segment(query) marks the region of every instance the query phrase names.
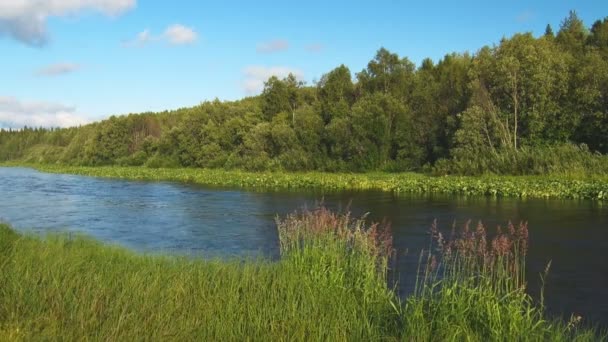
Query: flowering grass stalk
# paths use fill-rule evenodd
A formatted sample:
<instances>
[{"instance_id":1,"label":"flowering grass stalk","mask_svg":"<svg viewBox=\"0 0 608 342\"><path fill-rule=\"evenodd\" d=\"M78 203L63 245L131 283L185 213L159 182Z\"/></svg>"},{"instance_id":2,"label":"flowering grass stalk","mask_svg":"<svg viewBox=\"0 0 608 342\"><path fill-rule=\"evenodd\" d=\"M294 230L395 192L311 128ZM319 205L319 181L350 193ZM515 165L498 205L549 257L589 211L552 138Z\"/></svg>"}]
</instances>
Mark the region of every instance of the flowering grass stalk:
<instances>
[{"instance_id":1,"label":"flowering grass stalk","mask_svg":"<svg viewBox=\"0 0 608 342\"><path fill-rule=\"evenodd\" d=\"M18 234L8 227L0 224L0 340L15 341L46 340L211 340L234 341L248 340L339 341L454 341L458 340L479 341L594 341L607 339L595 330L581 328L579 316L567 322L546 320L542 308L537 307L526 293L523 264L527 243L527 225L513 226L489 240L482 225L473 230L466 228L447 241L435 228L436 246L431 257L421 264L425 269L417 292L402 302L387 284L388 264L393 252L391 234L384 225L366 224L363 219L354 219L348 213L338 214L322 208L295 213L277 221L281 247L281 259L277 262L262 260L235 261L203 260L166 256L141 255L116 247L103 245L87 238L53 234L44 238Z\"/></svg>"},{"instance_id":2,"label":"flowering grass stalk","mask_svg":"<svg viewBox=\"0 0 608 342\"><path fill-rule=\"evenodd\" d=\"M499 227L492 238L481 222L472 230L470 220L459 231L453 226L449 238L445 238L434 221L430 231L432 238L431 252L421 254L421 271L414 295L406 300L404 314L404 336L416 336L415 340L433 340L450 341L459 340L482 341L568 341L572 340L589 341L607 338L596 336L594 332L581 326L581 319L572 319L567 324L547 318L542 303L538 306L526 292L525 259L528 249L528 223L516 225L509 223L505 231Z\"/></svg>"}]
</instances>

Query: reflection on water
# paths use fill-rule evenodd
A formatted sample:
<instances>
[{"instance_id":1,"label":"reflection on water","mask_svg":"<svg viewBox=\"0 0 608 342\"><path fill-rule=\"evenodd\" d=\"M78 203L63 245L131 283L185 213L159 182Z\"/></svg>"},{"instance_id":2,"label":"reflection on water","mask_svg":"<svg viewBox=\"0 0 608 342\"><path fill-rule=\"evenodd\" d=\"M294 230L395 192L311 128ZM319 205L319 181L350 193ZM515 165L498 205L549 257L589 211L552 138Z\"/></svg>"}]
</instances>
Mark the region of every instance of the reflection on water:
<instances>
[{"instance_id":1,"label":"reflection on water","mask_svg":"<svg viewBox=\"0 0 608 342\"><path fill-rule=\"evenodd\" d=\"M39 173L30 169L0 168L0 220L10 223L19 230L40 232L59 231L81 232L107 242L116 243L141 251L202 255L207 257L278 256L278 241L274 219L304 206L313 206L321 198L329 208L342 209L349 207L356 216L369 212L372 220L388 219L391 223L396 248L399 252L396 267L400 282L400 292L406 295L412 288L420 250L428 247L429 239L427 232L432 220L438 219L440 226L448 230L454 221L461 224L469 220L482 220L491 231L497 225L524 220L529 222L531 245L528 258L528 278L532 295L538 294L539 274L551 259L552 265L545 292L551 312L567 314L573 312L608 326L608 209L605 204L590 201L489 199L485 198L459 198L440 196L399 196L375 191L330 193L312 192L250 192L231 189L213 189L181 184L135 182Z\"/></svg>"}]
</instances>

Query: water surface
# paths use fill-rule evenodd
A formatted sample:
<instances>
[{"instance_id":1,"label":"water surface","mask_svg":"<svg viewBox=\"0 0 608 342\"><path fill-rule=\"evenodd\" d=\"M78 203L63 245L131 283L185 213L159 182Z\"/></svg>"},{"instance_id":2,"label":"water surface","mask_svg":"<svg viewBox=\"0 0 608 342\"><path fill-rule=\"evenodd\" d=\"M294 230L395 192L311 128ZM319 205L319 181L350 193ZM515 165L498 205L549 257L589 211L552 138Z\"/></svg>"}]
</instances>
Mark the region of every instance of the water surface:
<instances>
[{"instance_id":1,"label":"water surface","mask_svg":"<svg viewBox=\"0 0 608 342\"><path fill-rule=\"evenodd\" d=\"M529 222L531 245L528 258L528 277L531 293L537 297L540 273L551 259L552 265L545 292L548 307L552 313L568 316L572 313L580 314L588 320L608 326L608 203L588 201L463 198L440 196L400 196L376 191L314 192L257 192L229 189L214 189L184 184L139 182L92 178L79 176L47 174L24 168L0 168L0 220L9 223L21 231L48 232L65 231L83 233L107 242L119 244L143 252L175 253L209 257L278 256L278 239L274 222L276 215L284 215L304 206L314 206L321 198L328 207L338 209L349 206L355 215L369 214L372 220L386 219L391 221L395 246L399 252L396 268L400 281L400 293L407 294L413 286L419 251L429 245L428 228L435 218L444 229L449 229L454 221L462 223L469 219L482 220L488 227L505 226L507 222L525 220Z\"/></svg>"}]
</instances>

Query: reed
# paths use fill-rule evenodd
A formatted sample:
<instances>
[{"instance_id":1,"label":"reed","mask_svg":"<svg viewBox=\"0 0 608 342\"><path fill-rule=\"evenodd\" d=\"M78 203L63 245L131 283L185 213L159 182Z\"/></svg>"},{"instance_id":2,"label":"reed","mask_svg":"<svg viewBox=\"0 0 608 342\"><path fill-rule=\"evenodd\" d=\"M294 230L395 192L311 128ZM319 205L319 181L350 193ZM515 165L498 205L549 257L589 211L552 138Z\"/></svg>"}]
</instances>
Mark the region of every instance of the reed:
<instances>
[{"instance_id":1,"label":"reed","mask_svg":"<svg viewBox=\"0 0 608 342\"><path fill-rule=\"evenodd\" d=\"M0 340L17 341L44 340L289 340L299 341L336 340L399 340L414 341L437 340L506 341L568 340L593 341L607 339L597 331L581 327L576 318L568 322L546 320L542 307L536 306L525 293L523 269L527 239L526 226L513 227L489 240L482 225L446 240L434 229L435 243L432 257L423 260L419 290L402 302L387 284L388 265L393 252L391 236L386 225L366 224L364 219L354 219L348 213L338 214L322 208L297 212L277 221L282 257L276 262L265 260L206 260L169 256L136 254L120 247L104 245L83 236L51 235L43 237L18 234L6 225L0 225Z\"/></svg>"},{"instance_id":2,"label":"reed","mask_svg":"<svg viewBox=\"0 0 608 342\"><path fill-rule=\"evenodd\" d=\"M586 341L605 340L606 336L582 326L580 317L573 316L568 322L547 318L542 303L535 303L526 291L525 259L528 248L528 223L521 223L517 226L510 223L504 231L499 227L492 237L481 222L473 229L469 221L458 231L454 226L448 238L437 228L436 221L431 228L432 243L430 252L421 254L420 277L414 294L405 300L403 336L411 336L413 340L446 341L466 340L471 341Z\"/></svg>"}]
</instances>

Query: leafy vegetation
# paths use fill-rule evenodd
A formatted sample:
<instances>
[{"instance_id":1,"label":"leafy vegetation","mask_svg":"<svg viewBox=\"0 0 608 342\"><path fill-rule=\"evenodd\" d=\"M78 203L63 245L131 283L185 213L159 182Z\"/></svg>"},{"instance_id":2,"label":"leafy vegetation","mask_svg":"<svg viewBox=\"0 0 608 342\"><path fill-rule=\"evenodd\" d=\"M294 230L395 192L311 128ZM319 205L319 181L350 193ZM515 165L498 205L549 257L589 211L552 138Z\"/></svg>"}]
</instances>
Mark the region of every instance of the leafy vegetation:
<instances>
[{"instance_id":1,"label":"leafy vegetation","mask_svg":"<svg viewBox=\"0 0 608 342\"><path fill-rule=\"evenodd\" d=\"M237 169L253 171L433 171L437 173L476 174L490 173L526 175L549 172L602 174L607 172L608 130L608 19L598 20L588 29L573 11L569 13L555 35L549 25L545 35L535 37L529 33L518 33L491 47L484 46L475 53L449 54L437 62L426 59L417 67L408 59L381 48L363 71L353 74L344 64L322 76L316 84L308 87L291 75L285 79L269 78L261 95L232 102L210 101L193 107L159 113L119 116L78 128L58 129L26 128L0 132L0 161L14 161L91 166L109 165L163 167L191 167Z\"/></svg>"},{"instance_id":2,"label":"leafy vegetation","mask_svg":"<svg viewBox=\"0 0 608 342\"><path fill-rule=\"evenodd\" d=\"M20 235L0 224L0 340L51 340L59 336L67 340L137 340L141 339L282 340L458 340L465 336L470 340L565 340L596 341L605 337L572 321L568 323L544 319L542 308L535 307L520 285L524 279L514 280L500 265L508 266L522 259L498 259L478 277L459 262L460 249L454 248L454 259L444 258L442 277L431 278L439 273L428 266L419 291L403 304L386 283L388 260L392 253L390 234L382 227L320 208L291 215L277 222L281 248L281 261L210 261L163 256L138 255L117 247L105 246L86 238L54 235L41 238Z\"/></svg>"},{"instance_id":3,"label":"leafy vegetation","mask_svg":"<svg viewBox=\"0 0 608 342\"><path fill-rule=\"evenodd\" d=\"M262 172L228 171L215 169L175 168L154 169L137 167L88 167L29 164L39 170L52 173L66 173L80 175L121 179L155 181L170 181L192 183L210 186L267 190L320 189L327 191L352 190L378 190L402 194L444 194L448 195L533 198L558 198L608 200L608 176L553 175L537 176L484 176L480 177L462 176L445 176L437 177L411 173L368 173L364 174L350 173L295 172Z\"/></svg>"},{"instance_id":4,"label":"leafy vegetation","mask_svg":"<svg viewBox=\"0 0 608 342\"><path fill-rule=\"evenodd\" d=\"M523 147L516 151L512 150L486 151L481 150L476 153L465 151L457 150L452 160L442 160L436 163L433 169L433 174L452 174L469 175L492 174L529 175L569 175L584 178L596 174L608 175L608 158L596 152L592 153L585 144L579 146L568 144L563 145L538 147L534 148L528 147Z\"/></svg>"}]
</instances>

